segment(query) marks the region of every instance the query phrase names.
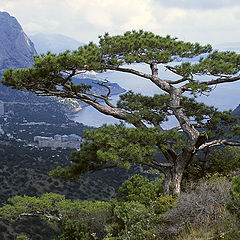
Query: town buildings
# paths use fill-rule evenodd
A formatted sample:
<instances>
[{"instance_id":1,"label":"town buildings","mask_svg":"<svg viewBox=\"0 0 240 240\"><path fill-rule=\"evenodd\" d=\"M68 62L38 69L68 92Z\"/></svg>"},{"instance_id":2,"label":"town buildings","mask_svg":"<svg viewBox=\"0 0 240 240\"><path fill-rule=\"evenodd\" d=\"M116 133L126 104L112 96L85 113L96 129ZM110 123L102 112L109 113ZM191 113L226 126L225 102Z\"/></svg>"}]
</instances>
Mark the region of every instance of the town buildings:
<instances>
[{"instance_id":1,"label":"town buildings","mask_svg":"<svg viewBox=\"0 0 240 240\"><path fill-rule=\"evenodd\" d=\"M82 142L83 141L81 137L75 134L67 135L58 135L58 134L53 137L37 136L34 137L34 141L37 141L38 143L38 147L41 148L45 147L49 147L54 150L58 148L66 149L67 148L75 149L79 150L80 149L80 145Z\"/></svg>"}]
</instances>

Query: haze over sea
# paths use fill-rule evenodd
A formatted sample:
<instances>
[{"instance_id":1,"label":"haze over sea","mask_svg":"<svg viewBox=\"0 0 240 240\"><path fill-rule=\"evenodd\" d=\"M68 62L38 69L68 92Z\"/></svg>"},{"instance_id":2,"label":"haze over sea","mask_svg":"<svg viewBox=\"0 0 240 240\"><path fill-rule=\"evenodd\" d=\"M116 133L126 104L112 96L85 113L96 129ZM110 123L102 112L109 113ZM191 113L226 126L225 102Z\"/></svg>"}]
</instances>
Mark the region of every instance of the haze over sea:
<instances>
[{"instance_id":1,"label":"haze over sea","mask_svg":"<svg viewBox=\"0 0 240 240\"><path fill-rule=\"evenodd\" d=\"M216 107L220 110L224 110L235 109L240 103L240 81L235 83L228 83L217 86L215 88L208 96L202 96L198 98L198 101L201 101L209 105L212 105ZM151 95L162 93L160 89L149 80L125 73L113 72L106 72L106 73L97 74L97 78L107 79L111 82L115 82L128 91L131 90L136 93L140 93L144 95L153 96ZM110 124L118 123L119 121L113 117L104 115L100 113L92 107L88 106L89 107L85 107L80 111L72 116L72 120L91 126L98 127L105 123ZM164 79L177 79L180 78L173 74L168 71L165 71L164 67L159 67L159 76ZM147 65L141 64L136 64L131 66L135 69L149 73L149 69ZM177 122L173 119L172 119L164 125L167 128L174 126ZM112 97L112 103L116 103L120 96L116 95Z\"/></svg>"}]
</instances>

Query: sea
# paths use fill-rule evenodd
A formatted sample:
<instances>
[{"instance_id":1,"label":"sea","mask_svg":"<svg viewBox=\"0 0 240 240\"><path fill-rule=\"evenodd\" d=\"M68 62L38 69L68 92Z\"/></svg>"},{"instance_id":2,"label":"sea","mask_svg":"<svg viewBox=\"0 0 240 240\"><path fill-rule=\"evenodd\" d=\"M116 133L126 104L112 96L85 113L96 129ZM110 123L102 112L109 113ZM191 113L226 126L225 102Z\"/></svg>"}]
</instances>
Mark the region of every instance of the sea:
<instances>
[{"instance_id":1,"label":"sea","mask_svg":"<svg viewBox=\"0 0 240 240\"><path fill-rule=\"evenodd\" d=\"M117 83L123 88L127 91L131 90L136 93L140 93L143 95L153 96L155 94L159 94L164 93L156 85L149 80L131 74L112 71L107 72L98 74L94 76L97 79L102 80L106 80ZM209 94L198 97L198 101L210 105L217 107L220 110L224 110L235 109L240 103L240 82L236 82L234 83L224 83L219 85L213 86L213 90ZM104 124L116 124L120 122L120 121L110 116L105 115L99 112L90 106L87 106L75 114L71 116L71 120L90 126L96 127L100 127ZM159 76L163 79L176 80L180 77L166 70L164 66L159 66ZM136 70L142 71L146 73L150 73L149 65L143 64L133 64L130 66ZM163 125L164 128L170 128L177 125L177 121L173 118L168 119L170 120ZM120 95L112 95L111 97L111 101L114 105L118 100ZM210 80L210 77L201 77L200 80Z\"/></svg>"}]
</instances>

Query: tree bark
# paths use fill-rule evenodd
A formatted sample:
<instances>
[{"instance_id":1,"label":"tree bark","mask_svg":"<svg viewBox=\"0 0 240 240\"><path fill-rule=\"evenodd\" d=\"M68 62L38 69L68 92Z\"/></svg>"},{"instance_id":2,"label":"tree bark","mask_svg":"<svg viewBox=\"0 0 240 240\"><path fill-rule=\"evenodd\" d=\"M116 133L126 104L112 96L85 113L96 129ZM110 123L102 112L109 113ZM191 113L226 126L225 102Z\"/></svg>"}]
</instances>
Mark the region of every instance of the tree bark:
<instances>
[{"instance_id":1,"label":"tree bark","mask_svg":"<svg viewBox=\"0 0 240 240\"><path fill-rule=\"evenodd\" d=\"M170 194L175 193L179 194L181 190L181 184L184 171L186 168L191 162L195 154L195 153L192 152L185 148L181 151L183 152L179 154L173 166L169 168L164 171L165 178L164 187L164 193L166 194Z\"/></svg>"}]
</instances>

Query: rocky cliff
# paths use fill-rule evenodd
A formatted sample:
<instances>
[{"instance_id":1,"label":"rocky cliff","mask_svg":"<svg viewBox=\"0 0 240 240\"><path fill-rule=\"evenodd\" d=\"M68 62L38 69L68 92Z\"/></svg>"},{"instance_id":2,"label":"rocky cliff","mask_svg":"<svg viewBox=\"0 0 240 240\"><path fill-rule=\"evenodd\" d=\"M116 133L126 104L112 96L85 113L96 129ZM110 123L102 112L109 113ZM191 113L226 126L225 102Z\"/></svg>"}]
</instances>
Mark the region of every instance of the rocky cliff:
<instances>
[{"instance_id":1,"label":"rocky cliff","mask_svg":"<svg viewBox=\"0 0 240 240\"><path fill-rule=\"evenodd\" d=\"M15 18L11 16L6 12L0 12L0 72L2 72L8 68L26 68L31 66L33 62L33 55L37 53L32 42L31 41L24 32L21 26Z\"/></svg>"}]
</instances>

